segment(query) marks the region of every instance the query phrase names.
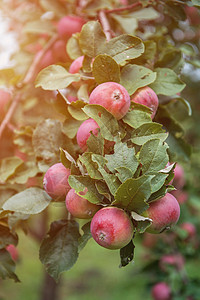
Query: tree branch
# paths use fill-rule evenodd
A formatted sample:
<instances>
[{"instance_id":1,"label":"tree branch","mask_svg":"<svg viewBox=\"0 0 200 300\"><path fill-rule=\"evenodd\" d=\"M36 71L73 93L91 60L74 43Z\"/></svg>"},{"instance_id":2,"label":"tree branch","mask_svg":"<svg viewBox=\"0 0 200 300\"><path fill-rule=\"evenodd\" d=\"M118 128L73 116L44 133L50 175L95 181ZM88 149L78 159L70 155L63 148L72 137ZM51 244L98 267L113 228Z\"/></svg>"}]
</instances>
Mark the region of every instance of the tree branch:
<instances>
[{"instance_id":1,"label":"tree branch","mask_svg":"<svg viewBox=\"0 0 200 300\"><path fill-rule=\"evenodd\" d=\"M99 19L102 26L105 34L108 41L110 40L112 36L111 34L111 30L109 22L106 16L105 11L101 10L98 15L99 15Z\"/></svg>"}]
</instances>

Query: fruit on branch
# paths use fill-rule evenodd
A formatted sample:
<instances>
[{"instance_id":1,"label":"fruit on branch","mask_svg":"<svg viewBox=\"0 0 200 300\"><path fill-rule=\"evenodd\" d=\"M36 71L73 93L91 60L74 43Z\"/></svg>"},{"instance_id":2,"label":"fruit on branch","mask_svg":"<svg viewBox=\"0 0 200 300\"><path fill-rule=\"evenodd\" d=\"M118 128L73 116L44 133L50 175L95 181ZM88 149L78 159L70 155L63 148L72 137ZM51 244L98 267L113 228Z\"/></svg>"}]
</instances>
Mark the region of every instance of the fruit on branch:
<instances>
[{"instance_id":1,"label":"fruit on branch","mask_svg":"<svg viewBox=\"0 0 200 300\"><path fill-rule=\"evenodd\" d=\"M176 188L177 189L182 189L184 186L185 185L184 170L181 165L177 164L176 165L174 171L174 175L173 184Z\"/></svg>"},{"instance_id":2,"label":"fruit on branch","mask_svg":"<svg viewBox=\"0 0 200 300\"><path fill-rule=\"evenodd\" d=\"M70 189L70 190L67 195L65 201L67 210L71 213L73 217L83 219L89 219L93 217L95 213L99 210L100 206L97 205L90 202L86 199L82 197L77 194L76 193L74 189ZM85 195L87 191L87 188L84 192L80 192L81 195Z\"/></svg>"},{"instance_id":3,"label":"fruit on branch","mask_svg":"<svg viewBox=\"0 0 200 300\"><path fill-rule=\"evenodd\" d=\"M104 207L99 210L94 216L91 222L91 228L90 226L91 233L95 241L100 245L106 248L111 249L119 249L127 245L131 240L133 236L134 230L133 224L127 213L122 209L115 207Z\"/></svg>"},{"instance_id":4,"label":"fruit on branch","mask_svg":"<svg viewBox=\"0 0 200 300\"><path fill-rule=\"evenodd\" d=\"M82 68L84 56L81 56L79 57L73 61L69 68L69 73L73 74L78 73L81 68Z\"/></svg>"},{"instance_id":5,"label":"fruit on branch","mask_svg":"<svg viewBox=\"0 0 200 300\"><path fill-rule=\"evenodd\" d=\"M178 202L174 196L169 193L168 192L165 196L157 200L152 202L149 204L149 208L146 210L145 215L151 219L152 219L152 224L147 228L147 232L154 233L159 233L173 225L177 223L180 216L180 207Z\"/></svg>"},{"instance_id":6,"label":"fruit on branch","mask_svg":"<svg viewBox=\"0 0 200 300\"><path fill-rule=\"evenodd\" d=\"M11 99L11 93L3 89L0 89L0 118L5 114L7 107L8 106Z\"/></svg>"},{"instance_id":7,"label":"fruit on branch","mask_svg":"<svg viewBox=\"0 0 200 300\"><path fill-rule=\"evenodd\" d=\"M98 130L99 126L95 120L91 118L86 120L80 125L80 126L77 132L77 137L76 135L77 141L77 142L80 148L84 151L88 150L87 149L87 141L91 134L91 131L96 137L98 134Z\"/></svg>"},{"instance_id":8,"label":"fruit on branch","mask_svg":"<svg viewBox=\"0 0 200 300\"><path fill-rule=\"evenodd\" d=\"M171 298L171 290L169 286L164 282L160 282L156 284L155 284L152 289L151 293L154 300L170 300Z\"/></svg>"},{"instance_id":9,"label":"fruit on branch","mask_svg":"<svg viewBox=\"0 0 200 300\"><path fill-rule=\"evenodd\" d=\"M19 257L18 251L16 247L13 245L11 244L7 246L6 249L10 254L13 261L17 261Z\"/></svg>"},{"instance_id":10,"label":"fruit on branch","mask_svg":"<svg viewBox=\"0 0 200 300\"><path fill-rule=\"evenodd\" d=\"M74 33L79 32L81 31L82 27L85 23L85 21L83 18L76 16L69 16L69 15L60 19L57 24L57 30L60 37L61 38L66 40L74 34Z\"/></svg>"},{"instance_id":11,"label":"fruit on branch","mask_svg":"<svg viewBox=\"0 0 200 300\"><path fill-rule=\"evenodd\" d=\"M150 87L146 86L139 89L131 96L131 101L144 105L150 108L152 112L151 118L153 119L156 113L159 103L159 102L158 98L156 94Z\"/></svg>"},{"instance_id":12,"label":"fruit on branch","mask_svg":"<svg viewBox=\"0 0 200 300\"><path fill-rule=\"evenodd\" d=\"M57 40L54 44L52 48L52 51L55 62L65 62L70 59L69 58L69 57L66 50L66 42L62 40Z\"/></svg>"},{"instance_id":13,"label":"fruit on branch","mask_svg":"<svg viewBox=\"0 0 200 300\"><path fill-rule=\"evenodd\" d=\"M102 106L108 110L115 118L119 120L125 116L129 109L130 105L130 97L127 90L120 84L119 84L115 82L106 82L99 85L94 89L90 95L89 99L89 103L92 104L97 104Z\"/></svg>"},{"instance_id":14,"label":"fruit on branch","mask_svg":"<svg viewBox=\"0 0 200 300\"><path fill-rule=\"evenodd\" d=\"M185 222L180 225L181 229L185 230L187 234L186 240L187 239L193 238L196 234L196 227L194 226L195 225L189 222Z\"/></svg>"},{"instance_id":15,"label":"fruit on branch","mask_svg":"<svg viewBox=\"0 0 200 300\"><path fill-rule=\"evenodd\" d=\"M70 169L63 167L65 166L61 163L56 163L49 168L45 174L43 180L43 185L45 190L50 197L54 200L61 200L65 199L66 195L71 188L68 182L68 178L71 172Z\"/></svg>"},{"instance_id":16,"label":"fruit on branch","mask_svg":"<svg viewBox=\"0 0 200 300\"><path fill-rule=\"evenodd\" d=\"M171 194L176 198L179 203L179 204L183 204L184 203L188 200L188 196L189 197L187 192L182 190L175 190L170 192L172 193Z\"/></svg>"},{"instance_id":17,"label":"fruit on branch","mask_svg":"<svg viewBox=\"0 0 200 300\"><path fill-rule=\"evenodd\" d=\"M167 254L162 256L159 262L159 265L161 270L166 272L168 266L172 266L178 270L179 271L183 269L185 262L184 257L179 253L175 253L177 254Z\"/></svg>"}]
</instances>

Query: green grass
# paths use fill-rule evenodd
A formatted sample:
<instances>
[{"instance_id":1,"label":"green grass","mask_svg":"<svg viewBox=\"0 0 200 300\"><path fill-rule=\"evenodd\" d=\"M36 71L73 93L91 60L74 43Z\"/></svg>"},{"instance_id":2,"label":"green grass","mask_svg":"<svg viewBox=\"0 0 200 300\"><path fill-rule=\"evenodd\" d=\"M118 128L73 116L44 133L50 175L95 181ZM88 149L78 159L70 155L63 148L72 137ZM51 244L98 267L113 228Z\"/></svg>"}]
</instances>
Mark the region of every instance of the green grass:
<instances>
[{"instance_id":1,"label":"green grass","mask_svg":"<svg viewBox=\"0 0 200 300\"><path fill-rule=\"evenodd\" d=\"M144 288L149 279L143 273L134 274L140 265L139 258L140 247L136 247L136 262L130 264L124 268L119 268L119 251L115 250L113 251L105 249L99 246L91 239L81 253L77 262L71 270L63 273L60 286L60 292L61 300L98 300L102 299L109 300L144 300L151 300L149 291ZM16 272L22 283L16 283L11 280L0 281L0 300L36 300L40 299L40 291L42 286L43 274L43 267L39 260L38 255L39 246L29 237L21 233L18 247L21 257L20 261L17 265Z\"/></svg>"}]
</instances>

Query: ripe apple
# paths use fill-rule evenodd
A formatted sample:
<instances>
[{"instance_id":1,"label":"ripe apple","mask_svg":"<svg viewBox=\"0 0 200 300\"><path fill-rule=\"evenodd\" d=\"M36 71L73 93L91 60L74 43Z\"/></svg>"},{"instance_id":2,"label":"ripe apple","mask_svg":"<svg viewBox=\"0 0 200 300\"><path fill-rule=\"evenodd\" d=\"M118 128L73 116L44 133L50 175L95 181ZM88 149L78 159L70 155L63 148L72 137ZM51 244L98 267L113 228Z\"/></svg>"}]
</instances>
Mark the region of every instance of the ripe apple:
<instances>
[{"instance_id":1,"label":"ripe apple","mask_svg":"<svg viewBox=\"0 0 200 300\"><path fill-rule=\"evenodd\" d=\"M173 184L176 188L177 189L182 189L184 186L185 185L184 170L182 166L178 164L176 164L174 171L174 175Z\"/></svg>"},{"instance_id":2,"label":"ripe apple","mask_svg":"<svg viewBox=\"0 0 200 300\"><path fill-rule=\"evenodd\" d=\"M82 28L82 27L85 23L85 21L83 18L76 16L71 16L67 15L69 16L63 16L65 17L61 18L57 24L57 30L60 37L61 38L66 40L70 37L71 37L73 33L80 32Z\"/></svg>"},{"instance_id":3,"label":"ripe apple","mask_svg":"<svg viewBox=\"0 0 200 300\"><path fill-rule=\"evenodd\" d=\"M156 284L155 284L152 289L151 294L152 292L152 296L154 300L170 300L171 298L171 290L169 286L164 282L160 282Z\"/></svg>"},{"instance_id":4,"label":"ripe apple","mask_svg":"<svg viewBox=\"0 0 200 300\"><path fill-rule=\"evenodd\" d=\"M77 141L77 142L80 148L84 151L88 150L87 149L87 141L91 134L91 131L96 137L98 133L98 130L99 126L94 119L90 118L90 119L85 120L80 126L77 132L77 137L76 135Z\"/></svg>"},{"instance_id":5,"label":"ripe apple","mask_svg":"<svg viewBox=\"0 0 200 300\"><path fill-rule=\"evenodd\" d=\"M97 104L102 106L108 110L115 118L119 120L119 119L123 118L128 111L130 106L130 97L127 90L120 84L119 84L115 82L106 82L99 85L94 89L90 95L89 99L89 103L92 104Z\"/></svg>"},{"instance_id":6,"label":"ripe apple","mask_svg":"<svg viewBox=\"0 0 200 300\"><path fill-rule=\"evenodd\" d=\"M83 219L89 219L93 217L95 213L99 210L100 207L97 205L90 202L86 199L82 197L77 194L76 193L74 189L70 189L66 197L66 199L65 201L67 210L71 213L73 217ZM82 195L86 194L87 189L86 191L82 192Z\"/></svg>"},{"instance_id":7,"label":"ripe apple","mask_svg":"<svg viewBox=\"0 0 200 300\"><path fill-rule=\"evenodd\" d=\"M166 272L167 270L167 265L173 266L179 271L183 269L185 262L184 257L179 253L175 253L177 254L167 254L162 256L159 262L160 269Z\"/></svg>"},{"instance_id":8,"label":"ripe apple","mask_svg":"<svg viewBox=\"0 0 200 300\"><path fill-rule=\"evenodd\" d=\"M174 224L176 224L180 216L180 207L178 202L174 196L169 193L168 192L165 196L157 200L152 202L149 204L149 208L146 210L145 215L152 219L152 224L147 228L147 232L152 233L159 233L163 231L164 229L169 227Z\"/></svg>"},{"instance_id":9,"label":"ripe apple","mask_svg":"<svg viewBox=\"0 0 200 300\"><path fill-rule=\"evenodd\" d=\"M134 229L132 221L124 210L116 207L104 207L99 210L94 216L91 222L91 233L95 241L100 245L106 248L111 249L119 249L127 245L131 240L133 236Z\"/></svg>"},{"instance_id":10,"label":"ripe apple","mask_svg":"<svg viewBox=\"0 0 200 300\"><path fill-rule=\"evenodd\" d=\"M152 112L151 118L153 119L156 113L159 103L159 102L158 98L156 94L150 87L146 86L139 89L131 96L131 101L144 105L150 108Z\"/></svg>"},{"instance_id":11,"label":"ripe apple","mask_svg":"<svg viewBox=\"0 0 200 300\"><path fill-rule=\"evenodd\" d=\"M196 227L194 226L195 225L189 222L185 222L180 225L181 229L185 230L187 233L187 239L189 238L193 238L196 234Z\"/></svg>"},{"instance_id":12,"label":"ripe apple","mask_svg":"<svg viewBox=\"0 0 200 300\"><path fill-rule=\"evenodd\" d=\"M43 180L43 184L44 188L47 193L54 200L58 200L56 201L63 200L66 196L66 195L71 188L68 182L68 178L71 172L71 170L67 168L66 169L62 163L56 163L49 168L45 174Z\"/></svg>"},{"instance_id":13,"label":"ripe apple","mask_svg":"<svg viewBox=\"0 0 200 300\"><path fill-rule=\"evenodd\" d=\"M76 58L72 63L69 68L69 73L73 74L78 73L80 69L81 69L83 64L84 56L79 56L81 57Z\"/></svg>"},{"instance_id":14,"label":"ripe apple","mask_svg":"<svg viewBox=\"0 0 200 300\"><path fill-rule=\"evenodd\" d=\"M13 261L17 261L19 257L19 255L17 249L14 245L10 244L6 247L6 249L10 254Z\"/></svg>"}]
</instances>

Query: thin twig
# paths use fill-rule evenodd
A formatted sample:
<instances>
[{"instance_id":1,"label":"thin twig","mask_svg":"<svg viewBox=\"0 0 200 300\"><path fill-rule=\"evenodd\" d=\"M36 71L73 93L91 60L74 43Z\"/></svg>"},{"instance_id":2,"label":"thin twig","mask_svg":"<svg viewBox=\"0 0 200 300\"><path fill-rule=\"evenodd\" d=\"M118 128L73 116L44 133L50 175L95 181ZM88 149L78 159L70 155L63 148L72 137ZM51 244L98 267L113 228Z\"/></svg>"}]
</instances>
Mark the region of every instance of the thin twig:
<instances>
[{"instance_id":1,"label":"thin twig","mask_svg":"<svg viewBox=\"0 0 200 300\"><path fill-rule=\"evenodd\" d=\"M106 16L105 11L101 10L99 13L99 19L102 26L105 34L108 41L110 40L112 36L111 35L111 30L109 22Z\"/></svg>"},{"instance_id":2,"label":"thin twig","mask_svg":"<svg viewBox=\"0 0 200 300\"><path fill-rule=\"evenodd\" d=\"M131 10L137 7L143 6L142 5L140 1L139 1L135 3L133 3L133 4L121 7L112 9L111 10L107 10L103 11L107 14L114 13L122 12L127 10Z\"/></svg>"},{"instance_id":3,"label":"thin twig","mask_svg":"<svg viewBox=\"0 0 200 300\"><path fill-rule=\"evenodd\" d=\"M11 105L10 106L8 111L5 116L5 117L2 122L0 126L0 139L2 135L2 134L10 120L16 108L21 97L21 94L18 94L13 100Z\"/></svg>"}]
</instances>

